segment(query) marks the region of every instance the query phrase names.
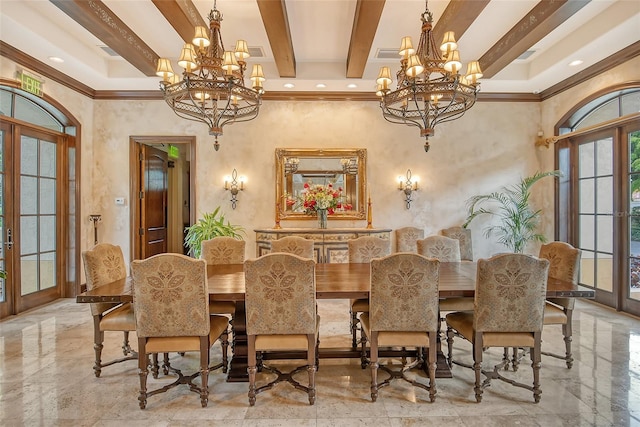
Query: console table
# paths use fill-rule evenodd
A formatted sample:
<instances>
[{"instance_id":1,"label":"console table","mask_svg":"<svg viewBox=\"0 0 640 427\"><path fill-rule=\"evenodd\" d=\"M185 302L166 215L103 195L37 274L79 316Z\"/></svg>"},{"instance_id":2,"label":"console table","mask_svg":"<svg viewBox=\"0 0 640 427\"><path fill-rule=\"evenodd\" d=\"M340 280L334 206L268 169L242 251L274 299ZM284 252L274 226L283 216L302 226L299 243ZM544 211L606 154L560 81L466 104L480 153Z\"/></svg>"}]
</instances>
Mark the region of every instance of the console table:
<instances>
[{"instance_id":1,"label":"console table","mask_svg":"<svg viewBox=\"0 0 640 427\"><path fill-rule=\"evenodd\" d=\"M256 256L261 256L270 252L271 248L271 241L290 236L297 236L314 241L315 260L319 263L344 263L348 262L348 241L354 239L364 236L376 236L388 240L390 236L391 229L345 228L322 229L302 228L282 228L280 229L258 229L254 230L256 234Z\"/></svg>"}]
</instances>

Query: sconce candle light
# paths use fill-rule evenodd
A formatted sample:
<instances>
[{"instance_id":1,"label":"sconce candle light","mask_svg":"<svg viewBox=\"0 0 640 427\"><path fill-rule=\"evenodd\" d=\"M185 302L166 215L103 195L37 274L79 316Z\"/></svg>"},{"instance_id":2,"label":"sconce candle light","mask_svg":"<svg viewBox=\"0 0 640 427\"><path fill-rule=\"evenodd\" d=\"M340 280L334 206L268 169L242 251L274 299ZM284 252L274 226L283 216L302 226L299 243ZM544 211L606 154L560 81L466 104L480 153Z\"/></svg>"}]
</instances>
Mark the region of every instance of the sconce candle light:
<instances>
[{"instance_id":1,"label":"sconce candle light","mask_svg":"<svg viewBox=\"0 0 640 427\"><path fill-rule=\"evenodd\" d=\"M418 183L419 179L416 175L412 178L411 170L408 169L404 178L402 175L398 176L398 189L404 192L405 198L406 208L410 210L410 205L412 201L411 195L413 191L418 191Z\"/></svg>"},{"instance_id":2,"label":"sconce candle light","mask_svg":"<svg viewBox=\"0 0 640 427\"><path fill-rule=\"evenodd\" d=\"M244 190L244 185L247 179L243 176L238 177L237 171L238 170L234 169L231 176L225 176L224 181L224 189L231 192L231 197L232 209L235 209L238 201L237 196L239 192Z\"/></svg>"}]
</instances>

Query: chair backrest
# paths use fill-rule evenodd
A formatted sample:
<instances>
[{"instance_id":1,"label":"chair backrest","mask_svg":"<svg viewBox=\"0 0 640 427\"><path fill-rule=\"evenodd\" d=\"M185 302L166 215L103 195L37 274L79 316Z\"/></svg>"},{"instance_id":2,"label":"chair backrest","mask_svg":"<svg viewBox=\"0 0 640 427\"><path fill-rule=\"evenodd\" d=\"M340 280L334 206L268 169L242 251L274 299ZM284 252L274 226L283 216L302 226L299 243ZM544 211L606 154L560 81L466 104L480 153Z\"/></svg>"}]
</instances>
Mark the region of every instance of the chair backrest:
<instances>
[{"instance_id":1,"label":"chair backrest","mask_svg":"<svg viewBox=\"0 0 640 427\"><path fill-rule=\"evenodd\" d=\"M315 261L292 254L282 253L270 253L255 259L247 260L244 265L245 281L245 288L246 326L248 335L291 334L313 334L316 330L316 297L315 274Z\"/></svg>"},{"instance_id":2,"label":"chair backrest","mask_svg":"<svg viewBox=\"0 0 640 427\"><path fill-rule=\"evenodd\" d=\"M101 243L86 251L82 252L82 256L86 279L87 290L90 290L114 281L126 278L127 274L124 258L120 246L113 245L108 243ZM92 315L97 315L119 304L105 303L91 303L91 309Z\"/></svg>"},{"instance_id":3,"label":"chair backrest","mask_svg":"<svg viewBox=\"0 0 640 427\"><path fill-rule=\"evenodd\" d=\"M479 332L537 332L542 330L549 261L524 254L501 254L488 259L478 259L474 307L474 329Z\"/></svg>"},{"instance_id":4,"label":"chair backrest","mask_svg":"<svg viewBox=\"0 0 640 427\"><path fill-rule=\"evenodd\" d=\"M442 236L433 235L435 236L430 236L422 240L417 241L417 245L418 253L424 256L437 259L442 262L457 262L461 261L459 244L458 240Z\"/></svg>"},{"instance_id":5,"label":"chair backrest","mask_svg":"<svg viewBox=\"0 0 640 427\"><path fill-rule=\"evenodd\" d=\"M371 329L375 331L434 331L438 330L439 316L438 307L439 261L416 254L410 253L397 253L371 261L371 289L369 305L369 310L371 322Z\"/></svg>"},{"instance_id":6,"label":"chair backrest","mask_svg":"<svg viewBox=\"0 0 640 427\"><path fill-rule=\"evenodd\" d=\"M473 250L472 243L471 230L469 229L458 226L445 229L444 228L441 232L443 236L458 240L461 260L473 261Z\"/></svg>"},{"instance_id":7,"label":"chair backrest","mask_svg":"<svg viewBox=\"0 0 640 427\"><path fill-rule=\"evenodd\" d=\"M390 241L376 236L365 236L354 239L348 241L349 263L370 263L373 258L380 258L391 254Z\"/></svg>"},{"instance_id":8,"label":"chair backrest","mask_svg":"<svg viewBox=\"0 0 640 427\"><path fill-rule=\"evenodd\" d=\"M242 264L245 259L245 241L226 236L215 237L215 238L203 241L201 245L201 254L200 258L205 260L208 265L229 264Z\"/></svg>"},{"instance_id":9,"label":"chair backrest","mask_svg":"<svg viewBox=\"0 0 640 427\"><path fill-rule=\"evenodd\" d=\"M396 252L410 252L417 253L417 246L416 241L424 238L424 230L419 228L413 227L404 227L395 230L396 246Z\"/></svg>"},{"instance_id":10,"label":"chair backrest","mask_svg":"<svg viewBox=\"0 0 640 427\"><path fill-rule=\"evenodd\" d=\"M559 279L570 282L574 284L578 284L578 279L580 265L581 251L567 243L556 241L541 246L539 254L539 258L543 258L549 260L550 264L548 273L550 277Z\"/></svg>"},{"instance_id":11,"label":"chair backrest","mask_svg":"<svg viewBox=\"0 0 640 427\"><path fill-rule=\"evenodd\" d=\"M548 277L554 278L570 282L577 285L579 280L579 271L580 267L581 251L567 243L556 241L541 246L539 254L539 258L547 259L550 263ZM572 310L575 304L575 298L549 298L551 302Z\"/></svg>"},{"instance_id":12,"label":"chair backrest","mask_svg":"<svg viewBox=\"0 0 640 427\"><path fill-rule=\"evenodd\" d=\"M144 260L135 260L131 262L133 299L137 336L144 337L207 336L210 330L209 309L209 299L207 281L206 262L201 259L194 259L180 254L167 253L155 255Z\"/></svg>"},{"instance_id":13,"label":"chair backrest","mask_svg":"<svg viewBox=\"0 0 640 427\"><path fill-rule=\"evenodd\" d=\"M294 254L306 258L313 259L315 258L314 249L314 244L313 240L309 240L298 236L287 236L271 242L271 252L274 253L278 252Z\"/></svg>"}]
</instances>

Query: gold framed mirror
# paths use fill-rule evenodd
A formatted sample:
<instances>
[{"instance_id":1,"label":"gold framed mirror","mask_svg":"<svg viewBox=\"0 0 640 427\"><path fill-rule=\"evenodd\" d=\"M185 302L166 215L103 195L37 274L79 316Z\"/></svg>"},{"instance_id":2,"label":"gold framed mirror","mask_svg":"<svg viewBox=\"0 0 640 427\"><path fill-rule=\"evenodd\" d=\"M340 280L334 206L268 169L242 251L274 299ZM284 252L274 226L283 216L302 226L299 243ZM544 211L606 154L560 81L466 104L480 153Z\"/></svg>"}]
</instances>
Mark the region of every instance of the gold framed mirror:
<instances>
[{"instance_id":1,"label":"gold framed mirror","mask_svg":"<svg viewBox=\"0 0 640 427\"><path fill-rule=\"evenodd\" d=\"M314 215L305 214L304 210L297 201L300 197L305 183L323 185L332 184L334 188L342 188L343 206L330 215L328 219L341 219L350 220L366 218L366 149L287 149L277 148L275 152L276 168L276 228L280 228L280 219L317 219Z\"/></svg>"}]
</instances>

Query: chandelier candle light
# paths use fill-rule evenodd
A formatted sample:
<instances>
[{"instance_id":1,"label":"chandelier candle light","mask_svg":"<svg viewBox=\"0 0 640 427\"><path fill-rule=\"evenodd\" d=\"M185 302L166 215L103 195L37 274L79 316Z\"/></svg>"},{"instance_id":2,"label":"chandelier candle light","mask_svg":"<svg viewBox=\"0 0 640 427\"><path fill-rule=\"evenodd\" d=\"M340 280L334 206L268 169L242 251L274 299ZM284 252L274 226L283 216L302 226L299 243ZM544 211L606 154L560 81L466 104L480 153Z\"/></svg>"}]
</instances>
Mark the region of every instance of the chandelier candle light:
<instances>
[{"instance_id":1,"label":"chandelier candle light","mask_svg":"<svg viewBox=\"0 0 640 427\"><path fill-rule=\"evenodd\" d=\"M161 78L160 87L165 100L178 116L185 119L204 122L209 126L209 134L215 137L214 149L219 150L218 137L224 133L222 129L225 124L252 120L258 115L262 97L264 77L262 65L253 65L251 76L252 88L244 86L244 76L247 65L246 61L250 56L246 41L238 39L234 52L224 50L220 29L223 14L216 9L216 0L209 14L209 29L197 25L192 43L184 43L178 63L184 70L181 77L173 71L170 60L165 58L159 58L156 74Z\"/></svg>"},{"instance_id":2,"label":"chandelier candle light","mask_svg":"<svg viewBox=\"0 0 640 427\"><path fill-rule=\"evenodd\" d=\"M397 89L391 92L390 86L392 82L390 67L382 67L377 79L376 95L380 97L380 105L384 118L390 122L419 127L420 133L426 140L424 147L425 151L430 150L429 137L434 135L434 128L436 124L460 118L475 103L480 84L478 80L482 77L482 72L478 61L473 61L468 64L466 76L460 75L462 63L453 31L446 32L439 50L434 41L432 31L433 18L426 1L425 12L421 15L422 25L421 34L417 49L413 48L411 37L403 37L399 53L401 60L401 67L397 74Z\"/></svg>"}]
</instances>

